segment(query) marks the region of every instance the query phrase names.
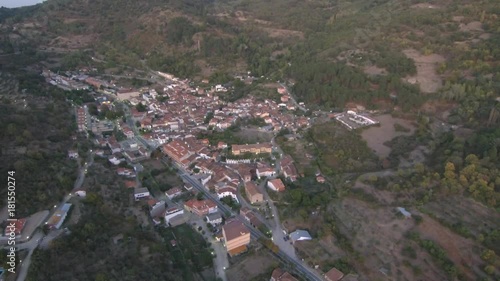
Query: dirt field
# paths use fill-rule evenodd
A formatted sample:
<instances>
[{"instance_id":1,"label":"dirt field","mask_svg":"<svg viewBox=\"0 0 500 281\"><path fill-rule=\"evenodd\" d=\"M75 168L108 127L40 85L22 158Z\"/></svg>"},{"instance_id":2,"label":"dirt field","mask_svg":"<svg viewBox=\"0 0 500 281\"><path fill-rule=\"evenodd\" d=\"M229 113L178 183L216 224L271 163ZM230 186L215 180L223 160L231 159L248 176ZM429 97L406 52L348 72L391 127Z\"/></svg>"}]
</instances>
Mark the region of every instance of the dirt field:
<instances>
[{"instance_id":1,"label":"dirt field","mask_svg":"<svg viewBox=\"0 0 500 281\"><path fill-rule=\"evenodd\" d=\"M442 87L442 81L441 77L437 74L436 69L436 64L446 61L443 56L435 54L429 55L423 55L415 49L407 49L402 52L407 56L407 57L413 59L415 63L417 70L417 75L408 77L404 80L412 84L419 84L421 91L425 93L434 93Z\"/></svg>"},{"instance_id":2,"label":"dirt field","mask_svg":"<svg viewBox=\"0 0 500 281\"><path fill-rule=\"evenodd\" d=\"M250 128L242 128L241 131L237 132L236 135L237 136L244 140L248 141L248 143L268 142L272 139L273 135L271 132L263 131L258 129Z\"/></svg>"},{"instance_id":3,"label":"dirt field","mask_svg":"<svg viewBox=\"0 0 500 281\"><path fill-rule=\"evenodd\" d=\"M381 115L374 118L380 122L380 127L371 127L362 131L361 135L365 140L370 148L381 158L386 158L390 152L390 148L384 145L384 143L391 140L395 137L401 135L411 135L415 129L411 122L403 119L395 118L388 114L384 115ZM403 132L396 132L394 125L399 124L411 130L407 133Z\"/></svg>"},{"instance_id":4,"label":"dirt field","mask_svg":"<svg viewBox=\"0 0 500 281\"><path fill-rule=\"evenodd\" d=\"M295 243L296 251L299 256L305 259L309 264L318 265L322 268L325 268L327 263L328 264L333 261L341 258L345 255L344 251L335 245L333 236L329 236L315 241L300 241Z\"/></svg>"},{"instance_id":5,"label":"dirt field","mask_svg":"<svg viewBox=\"0 0 500 281\"><path fill-rule=\"evenodd\" d=\"M264 250L254 253L248 253L244 256L234 258L238 261L234 264L232 264L226 272L227 280L247 281L258 276L264 272L269 271L277 267L278 267L278 261L276 260L269 254ZM268 276L266 280L268 280L270 276Z\"/></svg>"}]
</instances>

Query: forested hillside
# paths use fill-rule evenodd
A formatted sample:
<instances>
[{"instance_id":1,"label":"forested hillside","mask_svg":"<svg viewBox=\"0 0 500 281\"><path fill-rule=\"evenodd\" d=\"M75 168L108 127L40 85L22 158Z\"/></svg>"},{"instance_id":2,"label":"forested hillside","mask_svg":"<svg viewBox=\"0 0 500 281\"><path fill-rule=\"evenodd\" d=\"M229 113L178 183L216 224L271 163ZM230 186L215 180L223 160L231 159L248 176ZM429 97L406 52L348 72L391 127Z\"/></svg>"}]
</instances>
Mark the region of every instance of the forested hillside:
<instances>
[{"instance_id":1,"label":"forested hillside","mask_svg":"<svg viewBox=\"0 0 500 281\"><path fill-rule=\"evenodd\" d=\"M167 1L131 1L119 0L107 1L53 0L36 8L17 13L3 12L2 30L7 31L2 38L3 51L22 48L43 51L44 56L65 58L61 68L87 63L91 55L105 60L103 68L118 71L125 66L148 67L186 77L209 77L215 69L229 73L251 71L253 75L295 81L294 92L299 99L311 104L329 108L341 108L348 102L356 102L372 108L399 106L404 110L418 109L428 101L436 99L458 104L449 117L451 121L478 124L487 118L499 91L499 8L494 1L446 1L432 2L391 0L381 1L226 1L171 0Z\"/></svg>"},{"instance_id":2,"label":"forested hillside","mask_svg":"<svg viewBox=\"0 0 500 281\"><path fill-rule=\"evenodd\" d=\"M120 76L147 70L158 70L191 79L204 87L233 82L234 89L220 99L229 102L259 91L258 99L270 98L279 101L281 96L265 85L278 81L287 85L295 98L310 110L293 114L310 117L311 127L292 133L286 129L276 135L276 143L293 158L301 176L295 183L286 182L286 192L271 195L280 212L280 218L291 229L308 229L315 239L297 246L297 253L305 262L326 272L334 266L346 273L359 274L359 280L499 280L500 272L500 62L500 6L498 0L408 0L310 0L209 0L49 0L42 5L14 10L0 9L0 68L10 72L29 66L37 70L48 68L55 71L92 67L100 74ZM87 211L72 228L73 234L58 241L52 249L35 253L31 280L62 280L71 276L75 254L68 251L77 239L86 243L78 245L83 265L75 271L81 280L140 280L154 277L173 280L193 278L190 265L172 254L172 248L161 240L169 235L136 229L137 220L131 215L123 222L120 206L106 207L103 184L93 187L91 199L81 204ZM74 129L70 118L71 111L61 91L41 86L45 82L23 71L13 79L19 84L5 85L19 96L2 99L0 110L3 150L4 170L12 167L29 172L34 177L19 180L29 191L19 196L21 213L27 214L58 201L74 180L74 167L63 155L73 145L70 136ZM366 129L348 130L330 118L329 113L343 111L348 107L378 110L384 122ZM247 143L241 136L238 124L225 131L200 136L212 142ZM90 263L106 249L116 254L116 262L94 264ZM103 227L103 237L90 242L89 237L97 232L96 223L105 225L108 218L116 227ZM196 267L199 271L209 264L205 247L200 247L202 253ZM133 256L142 255L141 243L147 246L147 258L133 262ZM234 77L252 75L253 84L247 85ZM114 244L111 238L122 233L130 240ZM411 219L398 210L402 206L411 212ZM148 84L145 80L135 79L133 86ZM36 205L22 204L31 198L36 199ZM29 95L26 108L20 94ZM103 180L112 183L111 171ZM161 272L150 264L170 269ZM247 121L263 126L260 119ZM141 272L140 267L150 268L151 272ZM124 198L129 195L122 191L116 191ZM207 114L206 123L214 116Z\"/></svg>"}]
</instances>

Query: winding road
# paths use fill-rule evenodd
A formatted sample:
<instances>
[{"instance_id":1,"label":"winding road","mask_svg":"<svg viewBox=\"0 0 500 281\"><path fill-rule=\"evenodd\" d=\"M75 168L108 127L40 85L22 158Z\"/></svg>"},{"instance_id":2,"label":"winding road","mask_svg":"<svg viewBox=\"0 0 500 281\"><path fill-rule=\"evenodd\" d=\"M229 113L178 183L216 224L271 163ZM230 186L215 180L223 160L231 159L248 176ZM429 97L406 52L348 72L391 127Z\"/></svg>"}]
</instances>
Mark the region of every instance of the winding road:
<instances>
[{"instance_id":1,"label":"winding road","mask_svg":"<svg viewBox=\"0 0 500 281\"><path fill-rule=\"evenodd\" d=\"M56 233L53 231L45 236L42 231L37 231L31 238L29 241L16 245L17 251L22 250L29 250L28 254L24 260L18 265L17 271L18 273L16 281L23 281L26 279L31 261L31 257L34 251L43 241L44 245L49 245L50 241L58 237L60 233L58 231L56 235L51 235L51 233ZM74 184L73 190L67 195L64 198L59 204L54 206L48 218L50 218L55 211L59 209L71 199L74 195L74 191L80 189L83 183L85 178L86 170L93 164L94 158L95 153L91 150L86 163L82 166L79 164L78 176Z\"/></svg>"}]
</instances>

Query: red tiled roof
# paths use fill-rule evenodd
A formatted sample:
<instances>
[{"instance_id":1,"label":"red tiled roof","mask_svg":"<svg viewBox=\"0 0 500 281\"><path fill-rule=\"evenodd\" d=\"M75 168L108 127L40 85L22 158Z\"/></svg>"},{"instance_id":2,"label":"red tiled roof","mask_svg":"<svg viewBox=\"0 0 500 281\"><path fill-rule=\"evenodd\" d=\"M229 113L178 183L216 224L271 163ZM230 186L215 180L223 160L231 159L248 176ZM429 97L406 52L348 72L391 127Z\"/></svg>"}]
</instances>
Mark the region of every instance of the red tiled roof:
<instances>
[{"instance_id":1,"label":"red tiled roof","mask_svg":"<svg viewBox=\"0 0 500 281\"><path fill-rule=\"evenodd\" d=\"M7 237L11 232L13 232L17 235L20 235L26 223L27 219L23 218L24 219L18 219L18 220L14 222L14 228L13 230L10 226L9 228L10 222L7 225L4 232Z\"/></svg>"},{"instance_id":2,"label":"red tiled roof","mask_svg":"<svg viewBox=\"0 0 500 281\"><path fill-rule=\"evenodd\" d=\"M333 268L325 274L325 276L326 280L331 281L337 281L343 278L344 274L340 271L334 267L335 268Z\"/></svg>"},{"instance_id":3,"label":"red tiled roof","mask_svg":"<svg viewBox=\"0 0 500 281\"><path fill-rule=\"evenodd\" d=\"M226 242L227 242L240 237L249 233L250 233L249 229L240 221L236 219L228 222L223 226L223 228L225 235Z\"/></svg>"},{"instance_id":4,"label":"red tiled roof","mask_svg":"<svg viewBox=\"0 0 500 281\"><path fill-rule=\"evenodd\" d=\"M270 183L275 187L277 191L281 191L280 192L285 190L285 186L281 180L282 179L277 178L276 179L270 180L269 183Z\"/></svg>"}]
</instances>

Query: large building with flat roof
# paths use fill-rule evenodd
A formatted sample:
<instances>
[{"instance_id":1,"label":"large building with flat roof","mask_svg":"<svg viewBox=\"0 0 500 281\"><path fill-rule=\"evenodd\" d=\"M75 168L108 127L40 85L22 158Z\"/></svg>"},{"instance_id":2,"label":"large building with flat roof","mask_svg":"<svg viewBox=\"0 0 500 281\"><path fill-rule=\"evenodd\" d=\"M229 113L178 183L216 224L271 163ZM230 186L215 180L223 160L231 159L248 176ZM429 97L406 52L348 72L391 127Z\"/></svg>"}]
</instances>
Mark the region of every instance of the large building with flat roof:
<instances>
[{"instance_id":1,"label":"large building with flat roof","mask_svg":"<svg viewBox=\"0 0 500 281\"><path fill-rule=\"evenodd\" d=\"M247 246L250 242L250 232L248 228L240 221L235 219L228 222L223 226L222 231L227 251L230 256L234 256L244 252L247 250Z\"/></svg>"},{"instance_id":2,"label":"large building with flat roof","mask_svg":"<svg viewBox=\"0 0 500 281\"><path fill-rule=\"evenodd\" d=\"M46 224L51 228L59 229L62 225L72 205L73 204L67 203L66 203L50 217Z\"/></svg>"},{"instance_id":3,"label":"large building with flat roof","mask_svg":"<svg viewBox=\"0 0 500 281\"><path fill-rule=\"evenodd\" d=\"M237 145L232 145L232 154L235 155L240 155L246 153L258 154L265 153L271 153L272 151L272 144L270 143L260 143L262 144L257 144Z\"/></svg>"}]
</instances>

